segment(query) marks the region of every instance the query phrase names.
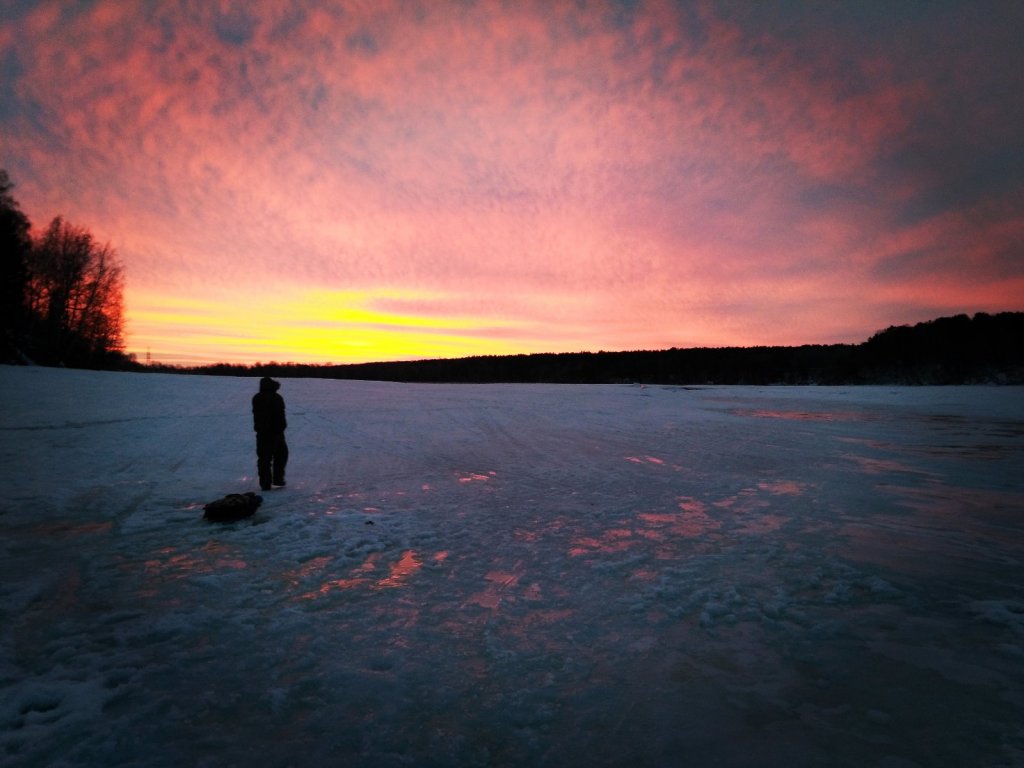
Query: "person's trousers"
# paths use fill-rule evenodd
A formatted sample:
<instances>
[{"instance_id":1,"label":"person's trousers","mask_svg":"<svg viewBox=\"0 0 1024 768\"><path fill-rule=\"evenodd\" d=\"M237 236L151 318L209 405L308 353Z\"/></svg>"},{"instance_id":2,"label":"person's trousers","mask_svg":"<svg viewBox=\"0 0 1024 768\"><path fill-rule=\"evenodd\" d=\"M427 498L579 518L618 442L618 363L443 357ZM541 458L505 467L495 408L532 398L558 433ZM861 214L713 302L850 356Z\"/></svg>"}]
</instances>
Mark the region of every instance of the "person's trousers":
<instances>
[{"instance_id":1,"label":"person's trousers","mask_svg":"<svg viewBox=\"0 0 1024 768\"><path fill-rule=\"evenodd\" d=\"M271 485L285 485L285 469L288 459L288 449L283 432L273 433L257 432L256 436L257 444L257 466L260 486L264 490L269 489Z\"/></svg>"}]
</instances>

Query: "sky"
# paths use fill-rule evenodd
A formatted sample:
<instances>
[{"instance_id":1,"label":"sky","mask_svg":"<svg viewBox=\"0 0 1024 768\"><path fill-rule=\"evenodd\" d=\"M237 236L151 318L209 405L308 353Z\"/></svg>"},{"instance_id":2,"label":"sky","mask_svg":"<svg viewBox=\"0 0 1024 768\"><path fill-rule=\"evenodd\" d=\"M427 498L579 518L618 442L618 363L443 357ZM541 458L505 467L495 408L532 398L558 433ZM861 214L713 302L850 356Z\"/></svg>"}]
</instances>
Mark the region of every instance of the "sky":
<instances>
[{"instance_id":1,"label":"sky","mask_svg":"<svg viewBox=\"0 0 1024 768\"><path fill-rule=\"evenodd\" d=\"M125 266L126 351L160 362L352 362L531 352L861 342L879 329L951 314L1024 310L1024 4L1017 2L828 2L510 1L202 2L163 0L33 2L5 0L0 22L0 163L16 185L12 192L38 232L58 213L113 246Z\"/></svg>"}]
</instances>

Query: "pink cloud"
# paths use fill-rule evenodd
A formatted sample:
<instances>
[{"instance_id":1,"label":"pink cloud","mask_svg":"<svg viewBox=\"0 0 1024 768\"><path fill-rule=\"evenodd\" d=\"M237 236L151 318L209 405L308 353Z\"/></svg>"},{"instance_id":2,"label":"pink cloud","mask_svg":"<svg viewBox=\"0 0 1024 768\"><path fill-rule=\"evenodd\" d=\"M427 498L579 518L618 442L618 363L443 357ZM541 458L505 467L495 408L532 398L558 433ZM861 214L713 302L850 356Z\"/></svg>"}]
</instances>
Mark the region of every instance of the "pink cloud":
<instances>
[{"instance_id":1,"label":"pink cloud","mask_svg":"<svg viewBox=\"0 0 1024 768\"><path fill-rule=\"evenodd\" d=\"M937 138L922 132L922 115L933 114L943 98L924 70L902 67L898 50L861 50L838 28L823 28L820 39L795 48L781 31L726 17L713 5L693 9L654 1L616 18L611 4L486 3L368 4L323 3L302 13L283 3L215 6L100 4L74 14L47 3L22 19L19 37L0 25L0 44L21 62L15 95L45 116L46 132L32 131L26 110L0 121L4 147L25 208L38 224L60 211L112 241L127 263L129 292L261 301L277 290L361 290L387 304L388 289L427 291L445 299L408 304L404 309L428 317L474 313L487 333L497 333L488 318L516 317L524 328L543 328L566 349L856 340L903 317L882 316L901 305L911 312L955 304L963 271L975 276L965 300L990 311L1014 307L1003 286L1021 275L1009 252L1020 232L1019 216L998 199L912 219L899 213L929 191L931 180L891 161L894 151ZM946 287L914 292L924 272Z\"/></svg>"}]
</instances>

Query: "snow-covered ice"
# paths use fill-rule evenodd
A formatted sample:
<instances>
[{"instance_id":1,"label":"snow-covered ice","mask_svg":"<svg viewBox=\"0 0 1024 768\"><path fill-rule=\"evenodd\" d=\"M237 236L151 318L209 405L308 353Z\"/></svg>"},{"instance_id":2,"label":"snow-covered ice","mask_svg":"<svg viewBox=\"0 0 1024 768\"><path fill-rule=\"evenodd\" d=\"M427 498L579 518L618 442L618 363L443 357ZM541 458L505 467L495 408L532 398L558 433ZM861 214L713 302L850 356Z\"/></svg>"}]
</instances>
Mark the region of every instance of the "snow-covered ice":
<instances>
[{"instance_id":1,"label":"snow-covered ice","mask_svg":"<svg viewBox=\"0 0 1024 768\"><path fill-rule=\"evenodd\" d=\"M0 764L14 766L886 766L1024 766L1024 391L1020 388L793 388L399 384L284 379L291 452L288 488L269 492L256 517L228 525L204 523L201 505L229 492L257 490L249 401L257 380L1 367L0 377Z\"/></svg>"}]
</instances>

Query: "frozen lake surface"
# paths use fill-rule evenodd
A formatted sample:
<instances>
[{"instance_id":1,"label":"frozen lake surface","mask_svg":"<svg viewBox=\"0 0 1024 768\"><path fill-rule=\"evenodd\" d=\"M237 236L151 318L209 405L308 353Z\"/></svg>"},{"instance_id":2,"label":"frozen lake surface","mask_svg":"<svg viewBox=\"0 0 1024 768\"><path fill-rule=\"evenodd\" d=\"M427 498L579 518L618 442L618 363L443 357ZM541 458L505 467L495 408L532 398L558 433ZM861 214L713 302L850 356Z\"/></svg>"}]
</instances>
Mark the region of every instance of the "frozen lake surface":
<instances>
[{"instance_id":1,"label":"frozen lake surface","mask_svg":"<svg viewBox=\"0 0 1024 768\"><path fill-rule=\"evenodd\" d=\"M269 492L255 518L227 525L202 522L202 505L229 492L257 490L249 401L257 380L0 367L0 764L7 766L828 766L1024 766L1024 391L1020 388L811 388L417 385L285 379L291 457L288 488Z\"/></svg>"}]
</instances>

